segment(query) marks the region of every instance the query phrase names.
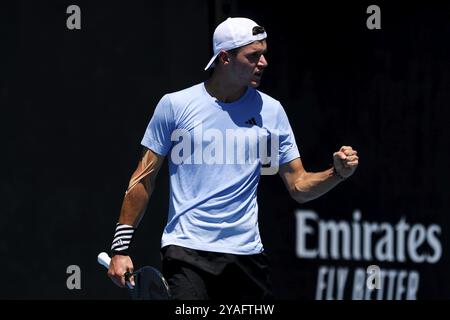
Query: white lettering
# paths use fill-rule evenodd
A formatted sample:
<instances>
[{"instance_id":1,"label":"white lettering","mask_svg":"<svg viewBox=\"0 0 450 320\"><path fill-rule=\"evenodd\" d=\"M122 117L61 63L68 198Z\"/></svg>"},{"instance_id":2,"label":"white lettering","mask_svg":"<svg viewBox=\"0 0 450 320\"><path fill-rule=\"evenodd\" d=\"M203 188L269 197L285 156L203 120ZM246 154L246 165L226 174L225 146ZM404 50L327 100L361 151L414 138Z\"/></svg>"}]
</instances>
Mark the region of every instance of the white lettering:
<instances>
[{"instance_id":1,"label":"white lettering","mask_svg":"<svg viewBox=\"0 0 450 320\"><path fill-rule=\"evenodd\" d=\"M375 5L371 5L367 8L366 13L373 13L372 15L367 18L366 25L369 30L377 29L381 29L381 11L379 6Z\"/></svg>"},{"instance_id":2,"label":"white lettering","mask_svg":"<svg viewBox=\"0 0 450 320\"><path fill-rule=\"evenodd\" d=\"M298 257L303 258L307 258L312 259L317 257L317 250L309 250L307 247L307 235L314 235L314 229L308 225L308 220L317 221L317 215L315 212L307 210L297 210L296 213L297 229L297 233L296 252Z\"/></svg>"}]
</instances>

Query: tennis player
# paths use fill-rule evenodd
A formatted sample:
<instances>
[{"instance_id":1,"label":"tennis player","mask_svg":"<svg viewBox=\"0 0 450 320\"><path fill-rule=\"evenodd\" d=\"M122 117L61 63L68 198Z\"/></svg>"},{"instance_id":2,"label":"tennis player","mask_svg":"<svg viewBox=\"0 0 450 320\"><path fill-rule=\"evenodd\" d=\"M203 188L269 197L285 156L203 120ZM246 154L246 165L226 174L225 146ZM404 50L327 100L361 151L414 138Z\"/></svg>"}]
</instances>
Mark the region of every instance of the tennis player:
<instances>
[{"instance_id":1,"label":"tennis player","mask_svg":"<svg viewBox=\"0 0 450 320\"><path fill-rule=\"evenodd\" d=\"M111 249L113 255L108 274L117 285L125 286L124 273L134 271L129 252L134 233L145 212L159 170L166 156L169 164L170 190L168 219L161 239L162 271L169 284L173 299L209 299L260 300L273 298L269 276L269 263L261 241L258 224L257 187L261 173L266 170L280 175L293 199L302 203L318 198L353 174L358 166L357 151L349 146L343 146L332 155L333 166L321 172L308 172L304 169L288 118L280 102L257 89L268 64L265 55L267 51L267 30L248 18L228 18L216 27L213 37L214 54L205 69L214 68L209 78L204 82L180 91L164 95L158 103L141 142L145 150L133 175L124 198Z\"/></svg>"}]
</instances>

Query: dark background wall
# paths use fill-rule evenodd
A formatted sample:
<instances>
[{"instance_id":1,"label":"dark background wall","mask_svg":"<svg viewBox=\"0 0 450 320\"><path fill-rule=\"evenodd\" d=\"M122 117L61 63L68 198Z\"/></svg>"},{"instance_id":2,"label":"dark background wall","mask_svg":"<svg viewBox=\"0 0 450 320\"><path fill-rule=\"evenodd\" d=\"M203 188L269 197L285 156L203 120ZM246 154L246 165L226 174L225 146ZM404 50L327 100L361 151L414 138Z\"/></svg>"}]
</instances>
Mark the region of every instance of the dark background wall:
<instances>
[{"instance_id":1,"label":"dark background wall","mask_svg":"<svg viewBox=\"0 0 450 320\"><path fill-rule=\"evenodd\" d=\"M248 16L268 29L269 65L260 89L281 101L289 116L306 169L310 171L324 170L331 163L332 153L342 145L350 145L359 151L361 164L352 178L318 200L302 205L291 200L278 176L262 176L259 192L260 224L264 244L271 257L275 292L280 299L315 299L318 267L324 265L353 269L375 263L389 269L418 271L420 275L419 299L450 299L449 258L449 150L450 65L449 60L450 6L436 3L378 2L298 4L294 10L291 2L199 1L86 2L42 1L20 1L1 4L0 85L1 174L0 183L0 261L3 273L13 280L0 283L0 298L50 299L126 299L126 294L114 286L95 259L99 251L108 250L126 185L140 155L140 141L157 102L164 93L175 91L205 80L209 74L202 69L211 55L211 35L217 23L227 16ZM360 210L364 221L396 223L403 218L411 224L439 225L442 255L437 263L429 263L306 259L296 255L297 227L294 213L297 209L314 210L321 219L352 222L353 211ZM137 231L133 254L135 267L150 264L159 266L159 241L166 218L168 193L167 166L161 172L146 215ZM382 30L368 30L366 9L371 3L381 6ZM79 265L82 273L82 290L67 290L68 265ZM68 30L66 9L71 3L81 7L81 30Z\"/></svg>"}]
</instances>

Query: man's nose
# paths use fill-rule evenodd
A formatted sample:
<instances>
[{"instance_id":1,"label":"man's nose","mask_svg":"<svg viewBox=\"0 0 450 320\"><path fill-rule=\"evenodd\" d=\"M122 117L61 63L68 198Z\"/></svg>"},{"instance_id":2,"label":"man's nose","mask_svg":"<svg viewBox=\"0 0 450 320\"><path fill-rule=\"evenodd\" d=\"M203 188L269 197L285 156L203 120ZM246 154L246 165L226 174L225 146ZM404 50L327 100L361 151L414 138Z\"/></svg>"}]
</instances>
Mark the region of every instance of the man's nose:
<instances>
[{"instance_id":1,"label":"man's nose","mask_svg":"<svg viewBox=\"0 0 450 320\"><path fill-rule=\"evenodd\" d=\"M261 68L266 68L268 65L268 63L265 57L263 56L265 55L261 55L259 60L258 65Z\"/></svg>"}]
</instances>

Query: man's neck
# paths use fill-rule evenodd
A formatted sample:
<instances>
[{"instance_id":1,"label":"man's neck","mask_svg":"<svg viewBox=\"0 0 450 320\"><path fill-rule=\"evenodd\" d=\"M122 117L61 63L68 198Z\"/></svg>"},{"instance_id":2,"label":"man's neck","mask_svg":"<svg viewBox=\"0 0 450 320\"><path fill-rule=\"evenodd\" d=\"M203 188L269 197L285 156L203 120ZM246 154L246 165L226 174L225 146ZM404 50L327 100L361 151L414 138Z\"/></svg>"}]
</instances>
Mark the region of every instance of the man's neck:
<instances>
[{"instance_id":1,"label":"man's neck","mask_svg":"<svg viewBox=\"0 0 450 320\"><path fill-rule=\"evenodd\" d=\"M229 103L236 101L244 95L246 91L247 87L245 86L240 86L232 83L224 78L226 77L219 77L214 73L205 83L205 88L209 94L217 99L222 102Z\"/></svg>"}]
</instances>

